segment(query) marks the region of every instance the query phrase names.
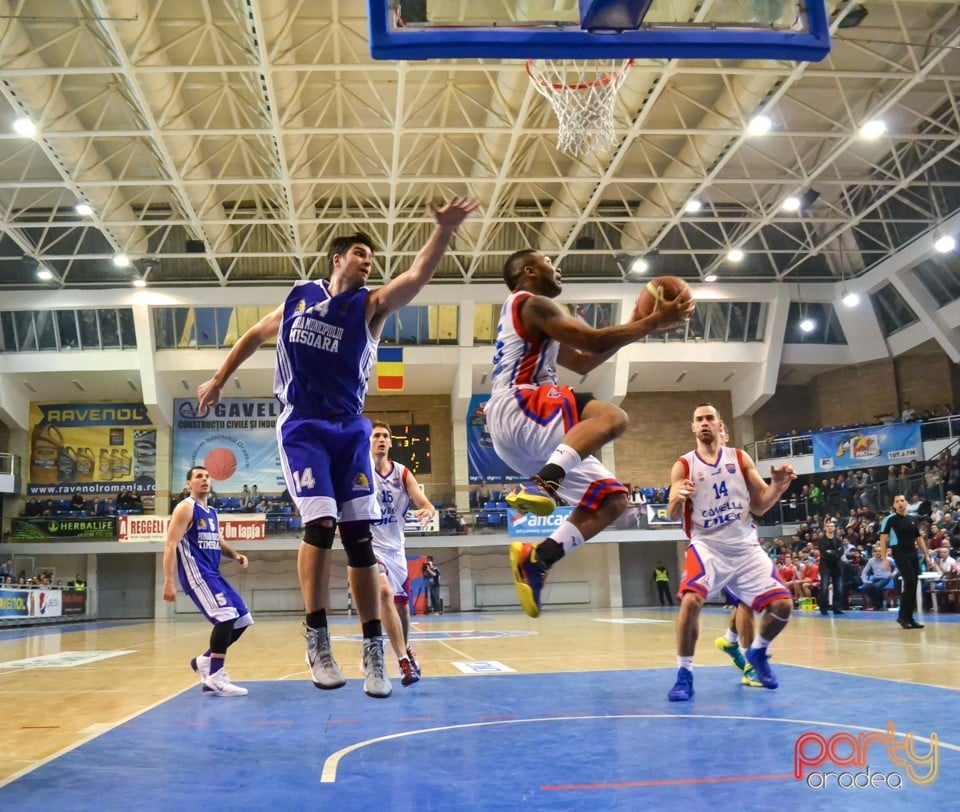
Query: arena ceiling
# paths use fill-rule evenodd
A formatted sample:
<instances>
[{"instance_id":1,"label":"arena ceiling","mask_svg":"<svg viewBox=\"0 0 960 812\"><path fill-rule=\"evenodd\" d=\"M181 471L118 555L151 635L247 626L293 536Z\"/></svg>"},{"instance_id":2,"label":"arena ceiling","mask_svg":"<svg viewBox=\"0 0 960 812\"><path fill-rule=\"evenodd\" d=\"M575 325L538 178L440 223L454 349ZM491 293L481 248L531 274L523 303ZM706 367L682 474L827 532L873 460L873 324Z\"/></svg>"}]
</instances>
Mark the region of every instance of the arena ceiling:
<instances>
[{"instance_id":1,"label":"arena ceiling","mask_svg":"<svg viewBox=\"0 0 960 812\"><path fill-rule=\"evenodd\" d=\"M960 189L960 12L955 1L901 0L829 3L834 39L833 52L821 63L638 60L617 100L615 148L600 156L575 159L557 151L555 115L525 74L523 61L374 62L368 51L366 4L354 0L0 0L0 288L117 288L142 275L151 287L276 285L323 274L330 237L360 228L373 234L379 245L379 274L387 279L409 262L432 228L427 203L466 193L482 201L483 213L462 229L439 274L451 282L497 281L504 255L531 244L560 258L567 280L623 282L634 259L648 256L654 269L698 281L715 272L723 282L835 281L857 277L958 220ZM527 18L577 2L452 0L444 7L465 19L493 8ZM677 15L702 19L712 0L672 2ZM773 129L764 136L750 136L746 124L759 111L771 117ZM874 118L884 120L887 133L870 141L860 136L860 127ZM15 134L12 123L25 116L39 128L33 139ZM855 28L844 22L859 4L869 12ZM785 212L781 204L793 195L805 202L799 211ZM733 247L746 254L738 264L726 259ZM117 253L132 260L127 269L114 266ZM703 204L697 213L684 210L693 197ZM40 266L54 274L46 283L36 277Z\"/></svg>"}]
</instances>

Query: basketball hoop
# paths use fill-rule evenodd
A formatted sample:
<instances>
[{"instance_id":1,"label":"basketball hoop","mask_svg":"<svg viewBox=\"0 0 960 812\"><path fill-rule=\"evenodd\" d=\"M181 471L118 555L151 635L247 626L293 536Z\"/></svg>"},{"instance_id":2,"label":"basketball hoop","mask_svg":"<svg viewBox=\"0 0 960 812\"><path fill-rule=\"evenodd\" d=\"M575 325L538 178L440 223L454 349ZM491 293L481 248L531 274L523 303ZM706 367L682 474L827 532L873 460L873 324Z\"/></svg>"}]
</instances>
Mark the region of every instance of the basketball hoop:
<instances>
[{"instance_id":1,"label":"basketball hoop","mask_svg":"<svg viewBox=\"0 0 960 812\"><path fill-rule=\"evenodd\" d=\"M602 153L613 147L616 142L613 123L616 96L635 60L531 60L526 61L526 70L538 92L548 99L558 119L558 149L574 156L589 153Z\"/></svg>"}]
</instances>

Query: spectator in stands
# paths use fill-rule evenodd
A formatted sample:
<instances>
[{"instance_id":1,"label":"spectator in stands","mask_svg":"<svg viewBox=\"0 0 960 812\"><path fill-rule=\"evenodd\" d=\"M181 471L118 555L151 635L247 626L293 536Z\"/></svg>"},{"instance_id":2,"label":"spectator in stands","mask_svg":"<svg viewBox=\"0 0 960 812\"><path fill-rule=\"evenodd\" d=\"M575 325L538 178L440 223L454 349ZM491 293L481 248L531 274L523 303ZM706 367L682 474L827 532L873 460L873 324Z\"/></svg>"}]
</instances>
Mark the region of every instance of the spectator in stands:
<instances>
[{"instance_id":1,"label":"spectator in stands","mask_svg":"<svg viewBox=\"0 0 960 812\"><path fill-rule=\"evenodd\" d=\"M116 508L112 499L108 498L105 498L100 501L97 507L96 515L101 516L111 516L116 514Z\"/></svg>"},{"instance_id":2,"label":"spectator in stands","mask_svg":"<svg viewBox=\"0 0 960 812\"><path fill-rule=\"evenodd\" d=\"M955 573L958 569L957 561L952 557L950 548L947 546L942 546L937 549L937 555L932 557L933 563L937 571L944 575Z\"/></svg>"},{"instance_id":3,"label":"spectator in stands","mask_svg":"<svg viewBox=\"0 0 960 812\"><path fill-rule=\"evenodd\" d=\"M246 511L251 510L253 502L251 493L247 484L244 484L239 497L239 502L241 510Z\"/></svg>"},{"instance_id":4,"label":"spectator in stands","mask_svg":"<svg viewBox=\"0 0 960 812\"><path fill-rule=\"evenodd\" d=\"M873 556L866 564L861 574L862 590L872 605L865 608L869 610L882 610L886 608L885 598L892 596L891 600L895 601L896 592L899 573L893 558L889 556L884 567L880 545L875 545L873 549Z\"/></svg>"},{"instance_id":5,"label":"spectator in stands","mask_svg":"<svg viewBox=\"0 0 960 812\"><path fill-rule=\"evenodd\" d=\"M83 511L85 508L85 500L82 494L78 491L73 494L70 504L70 509L74 511Z\"/></svg>"},{"instance_id":6,"label":"spectator in stands","mask_svg":"<svg viewBox=\"0 0 960 812\"><path fill-rule=\"evenodd\" d=\"M251 489L251 508L256 512L259 508L262 498L258 490L258 486L254 484Z\"/></svg>"},{"instance_id":7,"label":"spectator in stands","mask_svg":"<svg viewBox=\"0 0 960 812\"><path fill-rule=\"evenodd\" d=\"M49 517L57 515L57 508L52 499L48 499L43 507L40 515L44 517Z\"/></svg>"},{"instance_id":8,"label":"spectator in stands","mask_svg":"<svg viewBox=\"0 0 960 812\"><path fill-rule=\"evenodd\" d=\"M142 513L144 508L142 499L139 493L135 491L130 491L129 494L130 510Z\"/></svg>"},{"instance_id":9,"label":"spectator in stands","mask_svg":"<svg viewBox=\"0 0 960 812\"><path fill-rule=\"evenodd\" d=\"M884 500L892 503L893 496L895 496L899 491L899 485L897 473L897 466L893 465L887 467L886 488L884 495Z\"/></svg>"},{"instance_id":10,"label":"spectator in stands","mask_svg":"<svg viewBox=\"0 0 960 812\"><path fill-rule=\"evenodd\" d=\"M477 488L477 503L480 508L485 507L486 502L490 501L490 493L486 479L483 479Z\"/></svg>"},{"instance_id":11,"label":"spectator in stands","mask_svg":"<svg viewBox=\"0 0 960 812\"><path fill-rule=\"evenodd\" d=\"M900 466L900 469L898 477L898 484L895 490L894 497L898 494L902 494L909 499L909 496L912 492L910 467L905 464Z\"/></svg>"},{"instance_id":12,"label":"spectator in stands","mask_svg":"<svg viewBox=\"0 0 960 812\"><path fill-rule=\"evenodd\" d=\"M89 513L91 516L95 516L100 515L100 510L101 510L99 497L94 496L91 502Z\"/></svg>"},{"instance_id":13,"label":"spectator in stands","mask_svg":"<svg viewBox=\"0 0 960 812\"><path fill-rule=\"evenodd\" d=\"M904 403L904 407L901 413L901 422L911 422L917 419L916 411L911 406L909 402L905 401Z\"/></svg>"},{"instance_id":14,"label":"spectator in stands","mask_svg":"<svg viewBox=\"0 0 960 812\"><path fill-rule=\"evenodd\" d=\"M861 584L861 573L864 567L863 558L860 549L854 549L850 554L848 560L842 565L841 588L841 606L844 610L850 608L849 596L851 592L858 591Z\"/></svg>"},{"instance_id":15,"label":"spectator in stands","mask_svg":"<svg viewBox=\"0 0 960 812\"><path fill-rule=\"evenodd\" d=\"M36 497L31 497L25 506L23 513L23 517L39 517L43 512L43 506L37 501Z\"/></svg>"},{"instance_id":16,"label":"spectator in stands","mask_svg":"<svg viewBox=\"0 0 960 812\"><path fill-rule=\"evenodd\" d=\"M118 510L129 511L132 507L132 495L130 489L125 489L120 491L116 501Z\"/></svg>"},{"instance_id":17,"label":"spectator in stands","mask_svg":"<svg viewBox=\"0 0 960 812\"><path fill-rule=\"evenodd\" d=\"M13 580L14 572L14 564L12 559L7 559L4 564L0 565L0 583L7 583Z\"/></svg>"}]
</instances>

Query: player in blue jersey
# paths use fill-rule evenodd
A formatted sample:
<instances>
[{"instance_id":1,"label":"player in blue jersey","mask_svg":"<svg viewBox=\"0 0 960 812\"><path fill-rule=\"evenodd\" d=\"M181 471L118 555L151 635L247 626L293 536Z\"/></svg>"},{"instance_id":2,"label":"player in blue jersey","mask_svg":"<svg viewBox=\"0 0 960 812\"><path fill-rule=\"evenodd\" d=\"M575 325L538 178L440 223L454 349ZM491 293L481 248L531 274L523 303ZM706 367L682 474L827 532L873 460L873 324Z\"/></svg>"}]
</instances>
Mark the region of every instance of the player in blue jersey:
<instances>
[{"instance_id":1,"label":"player in blue jersey","mask_svg":"<svg viewBox=\"0 0 960 812\"><path fill-rule=\"evenodd\" d=\"M239 339L216 374L197 389L201 414L218 403L226 380L265 342L276 339L277 353L274 392L284 407L277 423L278 444L286 485L304 521L304 533L298 556L298 571L306 615L307 660L315 686L324 689L340 688L346 681L332 654L327 623L331 550L338 525L348 564L348 580L363 630L364 692L373 697L388 697L392 690L386 675L381 621L378 570L371 542L370 523L380 518L371 465L370 446L371 423L362 415L369 376L381 332L388 317L409 303L432 278L458 227L479 204L467 198L456 198L441 207L430 206L436 222L435 230L408 270L372 292L365 287L373 264L373 242L363 233L334 239L328 252L329 280L297 282L282 305L258 322Z\"/></svg>"},{"instance_id":2,"label":"player in blue jersey","mask_svg":"<svg viewBox=\"0 0 960 812\"><path fill-rule=\"evenodd\" d=\"M191 660L191 666L199 676L204 690L218 696L242 696L247 694L247 689L233 684L223 666L227 650L254 621L241 597L218 571L222 553L239 562L242 570L248 567L247 557L235 550L222 539L217 511L207 504L210 488L210 477L206 469L200 466L189 469L186 482L190 494L175 507L167 531L163 562L164 576L163 599L172 603L176 598L175 566L184 591L214 626L211 632L209 650Z\"/></svg>"}]
</instances>

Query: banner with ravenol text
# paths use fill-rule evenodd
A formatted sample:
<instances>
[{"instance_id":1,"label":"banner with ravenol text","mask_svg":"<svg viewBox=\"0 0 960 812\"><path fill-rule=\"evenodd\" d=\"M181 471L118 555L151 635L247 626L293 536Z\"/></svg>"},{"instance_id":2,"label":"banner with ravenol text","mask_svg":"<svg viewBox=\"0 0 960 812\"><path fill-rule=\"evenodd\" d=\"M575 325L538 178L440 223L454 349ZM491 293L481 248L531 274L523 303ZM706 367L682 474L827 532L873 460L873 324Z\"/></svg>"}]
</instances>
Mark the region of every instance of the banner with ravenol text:
<instances>
[{"instance_id":1,"label":"banner with ravenol text","mask_svg":"<svg viewBox=\"0 0 960 812\"><path fill-rule=\"evenodd\" d=\"M815 432L812 436L813 442L814 471L818 473L907 463L923 459L920 423L906 423L865 427L844 430Z\"/></svg>"},{"instance_id":2,"label":"banner with ravenol text","mask_svg":"<svg viewBox=\"0 0 960 812\"><path fill-rule=\"evenodd\" d=\"M118 517L118 540L122 542L164 542L171 517L167 516L126 515ZM229 544L248 541L263 541L266 536L266 518L264 514L219 514L220 529L224 540Z\"/></svg>"},{"instance_id":3,"label":"banner with ravenol text","mask_svg":"<svg viewBox=\"0 0 960 812\"><path fill-rule=\"evenodd\" d=\"M102 540L116 540L116 517L53 517L33 518L11 517L10 538L15 541L35 541L63 539Z\"/></svg>"},{"instance_id":4,"label":"banner with ravenol text","mask_svg":"<svg viewBox=\"0 0 960 812\"><path fill-rule=\"evenodd\" d=\"M78 492L86 496L105 495L115 498L119 491L130 489L146 495L155 494L156 432L142 403L117 402L110 403L68 404L62 403L32 404L30 410L30 441L27 492L30 496L63 497Z\"/></svg>"},{"instance_id":5,"label":"banner with ravenol text","mask_svg":"<svg viewBox=\"0 0 960 812\"><path fill-rule=\"evenodd\" d=\"M521 514L510 510L508 517L508 537L534 537L543 538L549 536L551 532L559 528L574 509L570 507L560 506L550 516L538 516L534 514Z\"/></svg>"},{"instance_id":6,"label":"banner with ravenol text","mask_svg":"<svg viewBox=\"0 0 960 812\"><path fill-rule=\"evenodd\" d=\"M283 406L274 398L226 398L202 416L197 413L196 401L191 399L175 399L175 420L173 430L173 454L171 492L182 491L187 471L195 465L204 466L209 472L213 489L220 494L240 494L243 485L256 486L261 493L278 493L285 489L280 463L275 424Z\"/></svg>"},{"instance_id":7,"label":"banner with ravenol text","mask_svg":"<svg viewBox=\"0 0 960 812\"><path fill-rule=\"evenodd\" d=\"M467 418L468 475L470 484L478 484L485 480L489 483L505 483L522 482L525 478L511 468L499 458L494 450L492 440L486 427L484 407L490 396L474 394L471 398Z\"/></svg>"},{"instance_id":8,"label":"banner with ravenol text","mask_svg":"<svg viewBox=\"0 0 960 812\"><path fill-rule=\"evenodd\" d=\"M2 588L0 592L0 617L59 617L63 614L62 607L61 590L57 589L37 588L24 589Z\"/></svg>"}]
</instances>

